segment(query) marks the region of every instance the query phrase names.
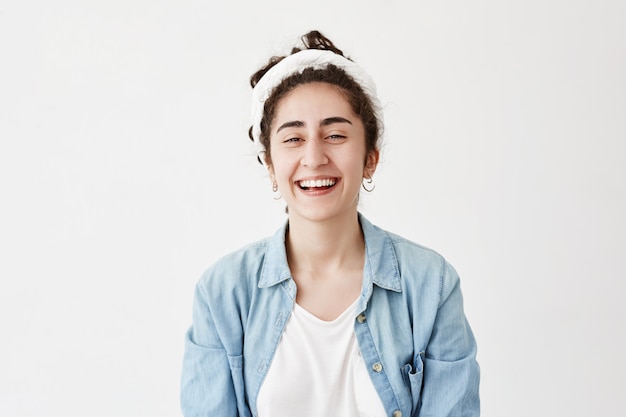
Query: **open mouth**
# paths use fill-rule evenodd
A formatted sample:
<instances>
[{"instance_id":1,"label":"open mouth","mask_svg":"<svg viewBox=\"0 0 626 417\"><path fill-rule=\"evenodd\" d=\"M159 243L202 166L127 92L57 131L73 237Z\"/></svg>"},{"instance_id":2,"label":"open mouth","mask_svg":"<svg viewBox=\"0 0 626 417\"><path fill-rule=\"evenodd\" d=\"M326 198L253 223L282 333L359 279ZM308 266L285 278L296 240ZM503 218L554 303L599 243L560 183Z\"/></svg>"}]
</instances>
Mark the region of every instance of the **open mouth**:
<instances>
[{"instance_id":1,"label":"open mouth","mask_svg":"<svg viewBox=\"0 0 626 417\"><path fill-rule=\"evenodd\" d=\"M323 190L331 188L337 183L337 178L327 178L326 179L322 179L306 180L298 181L297 184L301 189L306 191L311 190Z\"/></svg>"}]
</instances>

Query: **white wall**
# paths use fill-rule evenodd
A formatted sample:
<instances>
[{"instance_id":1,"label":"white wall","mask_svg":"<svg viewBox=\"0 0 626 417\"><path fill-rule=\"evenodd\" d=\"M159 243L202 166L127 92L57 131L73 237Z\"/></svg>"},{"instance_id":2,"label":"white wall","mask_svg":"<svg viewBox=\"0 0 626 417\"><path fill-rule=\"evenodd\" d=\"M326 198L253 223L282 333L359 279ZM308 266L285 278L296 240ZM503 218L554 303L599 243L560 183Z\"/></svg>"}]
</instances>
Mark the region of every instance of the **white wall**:
<instances>
[{"instance_id":1,"label":"white wall","mask_svg":"<svg viewBox=\"0 0 626 417\"><path fill-rule=\"evenodd\" d=\"M444 253L461 274L467 312L479 342L484 417L621 415L626 367L624 335L626 280L626 53L626 3L619 0L564 0L412 2L387 0L302 2L268 0L260 2L140 1L5 1L0 5L0 416L178 416L178 385L184 333L189 324L193 285L202 271L222 254L271 233L284 220L283 202L273 202L269 182L255 161L247 138L249 93L247 78L272 53L284 52L307 30L318 27L374 76L386 110L386 146L373 194L363 196L362 211L376 223Z\"/></svg>"}]
</instances>

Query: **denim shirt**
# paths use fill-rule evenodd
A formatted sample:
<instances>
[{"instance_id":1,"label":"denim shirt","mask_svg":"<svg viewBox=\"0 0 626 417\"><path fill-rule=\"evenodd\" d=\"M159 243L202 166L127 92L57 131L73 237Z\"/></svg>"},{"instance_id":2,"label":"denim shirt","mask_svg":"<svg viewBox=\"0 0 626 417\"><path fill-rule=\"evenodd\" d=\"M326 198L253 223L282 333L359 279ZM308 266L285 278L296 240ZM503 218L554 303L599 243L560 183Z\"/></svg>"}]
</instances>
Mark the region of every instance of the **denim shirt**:
<instances>
[{"instance_id":1,"label":"denim shirt","mask_svg":"<svg viewBox=\"0 0 626 417\"><path fill-rule=\"evenodd\" d=\"M376 227L359 214L359 220L364 234L366 247L362 289L354 322L354 330L366 366L388 416L393 417L422 416L478 416L480 412L479 395L479 367L476 361L476 346L474 337L464 314L459 279L454 269L437 253ZM272 237L250 245L221 259L204 273L196 286L193 310L193 323L186 335L181 385L181 405L184 417L242 417L257 416L257 396L296 300L296 287L287 262L285 247L286 224Z\"/></svg>"}]
</instances>

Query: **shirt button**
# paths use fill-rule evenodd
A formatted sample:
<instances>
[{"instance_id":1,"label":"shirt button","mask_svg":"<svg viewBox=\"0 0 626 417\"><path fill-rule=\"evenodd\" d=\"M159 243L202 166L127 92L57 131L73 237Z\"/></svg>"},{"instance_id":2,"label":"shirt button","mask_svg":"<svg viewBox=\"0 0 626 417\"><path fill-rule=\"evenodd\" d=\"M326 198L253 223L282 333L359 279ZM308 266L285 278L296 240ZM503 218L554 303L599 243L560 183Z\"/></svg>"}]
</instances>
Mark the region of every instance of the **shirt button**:
<instances>
[{"instance_id":1,"label":"shirt button","mask_svg":"<svg viewBox=\"0 0 626 417\"><path fill-rule=\"evenodd\" d=\"M393 414L393 417L402 417L402 412L399 410L395 410Z\"/></svg>"},{"instance_id":2,"label":"shirt button","mask_svg":"<svg viewBox=\"0 0 626 417\"><path fill-rule=\"evenodd\" d=\"M366 315L363 313L359 315L358 314L357 321L360 323L364 323L366 320Z\"/></svg>"},{"instance_id":3,"label":"shirt button","mask_svg":"<svg viewBox=\"0 0 626 417\"><path fill-rule=\"evenodd\" d=\"M372 368L375 372L380 373L382 371L383 367L381 363L374 363L372 366Z\"/></svg>"}]
</instances>

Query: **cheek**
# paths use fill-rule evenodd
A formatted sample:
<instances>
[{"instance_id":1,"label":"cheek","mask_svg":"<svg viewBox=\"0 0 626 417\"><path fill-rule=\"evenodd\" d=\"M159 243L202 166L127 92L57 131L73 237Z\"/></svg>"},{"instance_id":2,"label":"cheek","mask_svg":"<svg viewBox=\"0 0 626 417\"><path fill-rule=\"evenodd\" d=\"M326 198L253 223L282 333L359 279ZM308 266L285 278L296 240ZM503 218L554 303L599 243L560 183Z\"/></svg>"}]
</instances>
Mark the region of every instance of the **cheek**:
<instances>
[{"instance_id":1,"label":"cheek","mask_svg":"<svg viewBox=\"0 0 626 417\"><path fill-rule=\"evenodd\" d=\"M273 167L272 171L275 179L278 182L288 182L292 174L293 170L292 165L288 164L284 160L278 159L278 161L274 160L273 163Z\"/></svg>"},{"instance_id":2,"label":"cheek","mask_svg":"<svg viewBox=\"0 0 626 417\"><path fill-rule=\"evenodd\" d=\"M365 165L364 161L360 158L350 158L345 161L345 166L353 176L356 176L361 177L363 174L365 169Z\"/></svg>"}]
</instances>

